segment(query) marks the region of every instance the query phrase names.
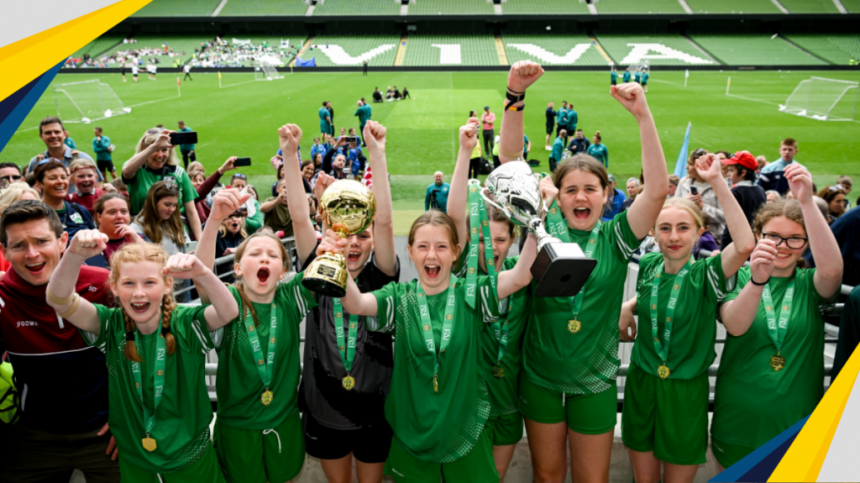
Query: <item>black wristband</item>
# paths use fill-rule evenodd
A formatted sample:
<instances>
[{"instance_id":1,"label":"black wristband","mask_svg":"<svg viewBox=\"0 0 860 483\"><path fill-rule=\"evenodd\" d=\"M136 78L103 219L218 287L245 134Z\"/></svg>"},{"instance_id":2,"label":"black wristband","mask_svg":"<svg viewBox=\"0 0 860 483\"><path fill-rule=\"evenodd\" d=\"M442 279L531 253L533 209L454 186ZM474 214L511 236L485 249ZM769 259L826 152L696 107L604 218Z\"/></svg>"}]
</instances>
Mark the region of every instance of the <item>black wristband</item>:
<instances>
[{"instance_id":1,"label":"black wristband","mask_svg":"<svg viewBox=\"0 0 860 483\"><path fill-rule=\"evenodd\" d=\"M761 283L756 283L752 277L750 277L750 283L757 286L766 286L770 279L769 277L765 282Z\"/></svg>"},{"instance_id":2,"label":"black wristband","mask_svg":"<svg viewBox=\"0 0 860 483\"><path fill-rule=\"evenodd\" d=\"M510 101L511 103L515 103L523 101L525 98L525 93L517 93L508 89L506 92L506 99Z\"/></svg>"},{"instance_id":3,"label":"black wristband","mask_svg":"<svg viewBox=\"0 0 860 483\"><path fill-rule=\"evenodd\" d=\"M520 112L518 111L523 111L525 107L525 104L522 105L518 107L514 106L514 103L509 103L505 108L506 111L515 111Z\"/></svg>"}]
</instances>

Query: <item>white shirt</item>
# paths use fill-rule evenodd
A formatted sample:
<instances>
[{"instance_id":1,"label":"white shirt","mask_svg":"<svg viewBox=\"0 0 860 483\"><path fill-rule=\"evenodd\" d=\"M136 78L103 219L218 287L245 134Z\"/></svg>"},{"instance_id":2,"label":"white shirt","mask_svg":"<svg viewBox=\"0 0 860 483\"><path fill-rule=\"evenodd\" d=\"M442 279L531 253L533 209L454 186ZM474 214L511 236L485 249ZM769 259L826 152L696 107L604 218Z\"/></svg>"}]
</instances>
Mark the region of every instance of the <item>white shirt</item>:
<instances>
[{"instance_id":1,"label":"white shirt","mask_svg":"<svg viewBox=\"0 0 860 483\"><path fill-rule=\"evenodd\" d=\"M137 65L133 65L131 69L133 74L136 75L139 73L139 69Z\"/></svg>"}]
</instances>

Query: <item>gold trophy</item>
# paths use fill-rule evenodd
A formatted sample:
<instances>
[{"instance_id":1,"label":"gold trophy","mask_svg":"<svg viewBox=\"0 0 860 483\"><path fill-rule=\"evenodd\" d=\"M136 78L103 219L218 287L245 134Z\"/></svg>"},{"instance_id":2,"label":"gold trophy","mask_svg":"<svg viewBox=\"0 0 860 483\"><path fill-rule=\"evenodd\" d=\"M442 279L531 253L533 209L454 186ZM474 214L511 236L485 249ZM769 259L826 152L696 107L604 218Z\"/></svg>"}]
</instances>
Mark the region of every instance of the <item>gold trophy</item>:
<instances>
[{"instance_id":1,"label":"gold trophy","mask_svg":"<svg viewBox=\"0 0 860 483\"><path fill-rule=\"evenodd\" d=\"M364 184L353 180L338 180L327 188L321 198L319 205L320 214L325 225L334 231L341 239L363 232L371 226L375 215L376 208L374 195ZM327 252L319 256L306 268L302 282L305 287L317 293L333 297L343 297L346 292L348 272L343 254Z\"/></svg>"}]
</instances>

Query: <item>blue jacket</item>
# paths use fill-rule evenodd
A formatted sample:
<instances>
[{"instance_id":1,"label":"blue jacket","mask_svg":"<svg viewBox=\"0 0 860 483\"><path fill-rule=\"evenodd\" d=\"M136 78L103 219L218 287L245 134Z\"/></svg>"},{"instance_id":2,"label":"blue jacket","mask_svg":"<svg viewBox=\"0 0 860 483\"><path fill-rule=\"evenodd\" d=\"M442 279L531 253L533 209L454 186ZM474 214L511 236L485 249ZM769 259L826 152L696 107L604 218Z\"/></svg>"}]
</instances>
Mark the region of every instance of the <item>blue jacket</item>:
<instances>
[{"instance_id":1,"label":"blue jacket","mask_svg":"<svg viewBox=\"0 0 860 483\"><path fill-rule=\"evenodd\" d=\"M438 209L443 212L447 212L447 206L448 196L450 189L450 184L443 182L441 186L434 183L427 187L425 198L425 211L430 210L431 196L435 191L435 193Z\"/></svg>"},{"instance_id":2,"label":"blue jacket","mask_svg":"<svg viewBox=\"0 0 860 483\"><path fill-rule=\"evenodd\" d=\"M784 176L785 168L790 164L781 159L767 165L761 170L757 184L762 187L765 191L774 190L778 192L783 196L790 191L788 180Z\"/></svg>"},{"instance_id":3,"label":"blue jacket","mask_svg":"<svg viewBox=\"0 0 860 483\"><path fill-rule=\"evenodd\" d=\"M109 149L111 142L109 137L102 135L101 138L101 142L98 141L98 137L92 139L92 145L93 149L97 156L97 160L102 161L108 161L112 160L111 153Z\"/></svg>"}]
</instances>

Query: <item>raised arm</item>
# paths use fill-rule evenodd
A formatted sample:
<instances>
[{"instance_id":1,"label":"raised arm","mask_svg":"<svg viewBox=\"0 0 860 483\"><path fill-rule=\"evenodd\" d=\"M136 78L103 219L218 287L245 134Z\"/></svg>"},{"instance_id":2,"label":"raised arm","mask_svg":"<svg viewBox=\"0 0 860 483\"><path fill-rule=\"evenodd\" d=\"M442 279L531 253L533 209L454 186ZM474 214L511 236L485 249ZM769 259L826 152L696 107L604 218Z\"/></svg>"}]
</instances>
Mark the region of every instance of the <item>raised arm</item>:
<instances>
[{"instance_id":1,"label":"raised arm","mask_svg":"<svg viewBox=\"0 0 860 483\"><path fill-rule=\"evenodd\" d=\"M502 164L521 158L523 151L523 136L524 132L523 111L508 110L512 107L519 108L526 106L524 101L512 103L506 98L504 102L504 106L501 123L500 136L499 159ZM516 96L523 96L527 88L543 75L544 71L540 65L530 60L521 60L512 65L509 73L507 87L507 93Z\"/></svg>"},{"instance_id":2,"label":"raised arm","mask_svg":"<svg viewBox=\"0 0 860 483\"><path fill-rule=\"evenodd\" d=\"M247 193L242 195L240 191L235 189L222 189L213 197L212 209L205 228L199 240L195 255L202 262L203 266L211 270L215 269L215 257L219 228L223 220L240 208L252 196ZM198 285L195 281L201 300L207 303L209 299L205 286Z\"/></svg>"},{"instance_id":3,"label":"raised arm","mask_svg":"<svg viewBox=\"0 0 860 483\"><path fill-rule=\"evenodd\" d=\"M194 234L195 239L199 240L202 235L202 227L200 219L195 204L193 200L184 203L185 209L185 214L189 225L191 229Z\"/></svg>"},{"instance_id":4,"label":"raised arm","mask_svg":"<svg viewBox=\"0 0 860 483\"><path fill-rule=\"evenodd\" d=\"M284 158L284 178L285 178L288 207L294 230L298 257L303 264L317 245L316 233L310 217L310 211L304 187L300 164L298 160L296 146L298 146L302 138L302 132L298 125L288 124L279 128L278 132L280 145Z\"/></svg>"},{"instance_id":5,"label":"raised arm","mask_svg":"<svg viewBox=\"0 0 860 483\"><path fill-rule=\"evenodd\" d=\"M227 171L235 169L234 163L237 158L238 157L232 156L225 161L225 163L203 182L197 190L198 197L194 202L198 202L204 199L218 183L220 179Z\"/></svg>"},{"instance_id":6,"label":"raised arm","mask_svg":"<svg viewBox=\"0 0 860 483\"><path fill-rule=\"evenodd\" d=\"M374 227L374 252L378 268L387 275L392 276L396 275L396 248L394 243L393 212L391 191L388 176L386 156L386 128L377 122L370 120L365 126L362 136L368 148L370 165L373 175L373 191L376 201L376 213Z\"/></svg>"},{"instance_id":7,"label":"raised arm","mask_svg":"<svg viewBox=\"0 0 860 483\"><path fill-rule=\"evenodd\" d=\"M375 296L370 293L363 294L351 278L347 276L347 291L345 296L341 298L342 305L346 311L350 314L360 315L374 317L378 315L378 304ZM335 253L342 253L343 249L348 244L348 240L339 238L332 230L328 230L326 236L317 248L317 254L322 255L328 252Z\"/></svg>"},{"instance_id":8,"label":"raised arm","mask_svg":"<svg viewBox=\"0 0 860 483\"><path fill-rule=\"evenodd\" d=\"M639 126L642 152L642 166L644 175L645 187L644 191L639 194L629 210L627 219L634 234L640 239L644 238L649 232L661 210L668 193L668 176L665 158L654 121L641 86L635 83L628 83L611 87L611 95L635 117Z\"/></svg>"},{"instance_id":9,"label":"raised arm","mask_svg":"<svg viewBox=\"0 0 860 483\"><path fill-rule=\"evenodd\" d=\"M721 261L723 273L726 279L732 277L743 265L755 248L755 239L743 210L735 198L721 174L721 159L714 154L707 154L696 160L696 169L700 174L712 187L728 221L727 227L732 237L732 243L723 248Z\"/></svg>"},{"instance_id":10,"label":"raised arm","mask_svg":"<svg viewBox=\"0 0 860 483\"><path fill-rule=\"evenodd\" d=\"M473 117L459 130L459 140L460 146L448 196L446 211L453 221L457 229L459 239L464 243L470 239L467 227L466 208L468 200L468 192L469 166L471 153L478 141L478 119Z\"/></svg>"},{"instance_id":11,"label":"raised arm","mask_svg":"<svg viewBox=\"0 0 860 483\"><path fill-rule=\"evenodd\" d=\"M153 153L159 149L164 148L175 148L170 143L169 134L174 131L164 130L158 137L155 142L151 144L135 155L122 166L122 176L125 180L134 178L137 172L146 162Z\"/></svg>"},{"instance_id":12,"label":"raised arm","mask_svg":"<svg viewBox=\"0 0 860 483\"><path fill-rule=\"evenodd\" d=\"M747 332L755 317L760 303L764 285L769 279L773 270L777 251L773 242L762 238L757 244L752 254L750 267L751 277L750 282L746 284L734 300L724 302L720 308L721 319L728 333L735 336L740 336Z\"/></svg>"},{"instance_id":13,"label":"raised arm","mask_svg":"<svg viewBox=\"0 0 860 483\"><path fill-rule=\"evenodd\" d=\"M499 273L498 288L498 297L501 300L527 286L532 280L530 269L536 258L536 236L530 233L517 262L513 269Z\"/></svg>"},{"instance_id":14,"label":"raised arm","mask_svg":"<svg viewBox=\"0 0 860 483\"><path fill-rule=\"evenodd\" d=\"M789 186L793 195L800 203L810 245L816 266L814 277L815 287L821 297L829 299L840 291L843 272L843 261L840 248L827 222L813 200L812 178L807 169L795 163L788 166L785 170L784 176L789 182Z\"/></svg>"},{"instance_id":15,"label":"raised arm","mask_svg":"<svg viewBox=\"0 0 860 483\"><path fill-rule=\"evenodd\" d=\"M105 250L108 240L108 236L96 230L79 230L72 240L51 277L46 292L48 305L52 307L60 317L70 322L78 328L96 335L100 333L100 320L94 305L74 292L79 273L86 259L100 254Z\"/></svg>"},{"instance_id":16,"label":"raised arm","mask_svg":"<svg viewBox=\"0 0 860 483\"><path fill-rule=\"evenodd\" d=\"M163 275L177 279L192 279L199 290L207 293L212 304L205 309L204 316L206 320L207 328L210 332L221 328L229 323L239 315L239 311L237 303L225 284L221 282L215 274L196 256L181 253L171 256L162 271Z\"/></svg>"}]
</instances>

